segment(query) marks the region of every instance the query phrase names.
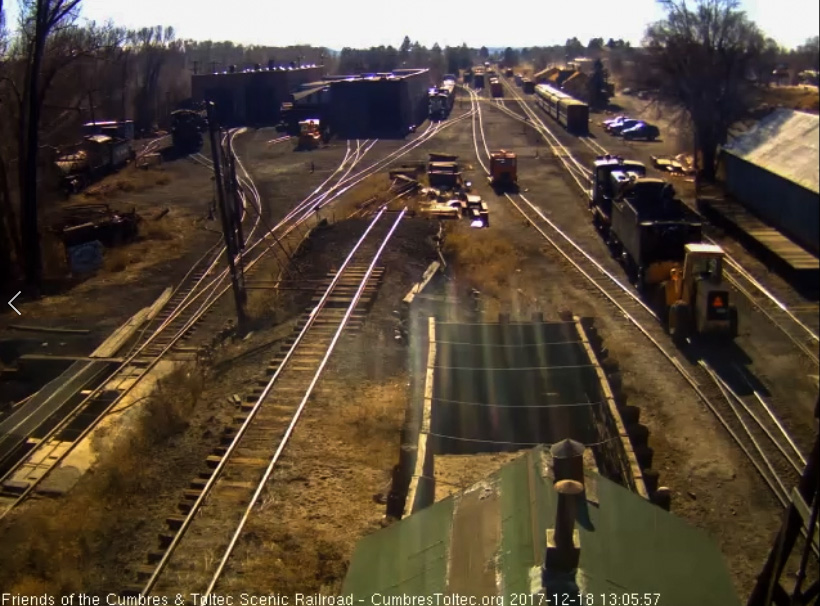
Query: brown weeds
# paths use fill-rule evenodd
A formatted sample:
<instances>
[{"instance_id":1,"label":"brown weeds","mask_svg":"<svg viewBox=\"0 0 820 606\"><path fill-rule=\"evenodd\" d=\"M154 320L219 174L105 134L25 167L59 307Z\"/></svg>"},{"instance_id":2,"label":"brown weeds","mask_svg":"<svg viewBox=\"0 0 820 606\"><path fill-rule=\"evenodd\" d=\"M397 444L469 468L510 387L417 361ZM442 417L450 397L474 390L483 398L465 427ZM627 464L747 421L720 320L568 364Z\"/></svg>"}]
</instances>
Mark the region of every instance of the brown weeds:
<instances>
[{"instance_id":1,"label":"brown weeds","mask_svg":"<svg viewBox=\"0 0 820 606\"><path fill-rule=\"evenodd\" d=\"M171 182L171 178L164 168L156 166L138 169L132 166L123 169L114 175L108 177L84 191L82 195L87 198L97 199L102 198L107 198L117 193L136 193L145 191L157 186L162 186Z\"/></svg>"},{"instance_id":2,"label":"brown weeds","mask_svg":"<svg viewBox=\"0 0 820 606\"><path fill-rule=\"evenodd\" d=\"M190 366L179 368L166 377L144 403L137 424L108 451L101 453L96 467L63 499L32 502L26 509L4 521L0 529L0 587L12 593L35 595L43 592L55 595L83 591L92 585L95 573L93 563L105 549L111 548L117 527L132 515L127 506L136 496L152 490L160 471L145 463L159 456L158 449L166 446L172 437L185 430L187 422L200 399L204 383L204 375L201 370Z\"/></svg>"},{"instance_id":3,"label":"brown weeds","mask_svg":"<svg viewBox=\"0 0 820 606\"><path fill-rule=\"evenodd\" d=\"M489 295L499 297L509 288L509 277L519 265L520 255L509 241L491 229L479 229L471 228L463 222L446 223L443 251L455 266L456 273L471 286Z\"/></svg>"}]
</instances>

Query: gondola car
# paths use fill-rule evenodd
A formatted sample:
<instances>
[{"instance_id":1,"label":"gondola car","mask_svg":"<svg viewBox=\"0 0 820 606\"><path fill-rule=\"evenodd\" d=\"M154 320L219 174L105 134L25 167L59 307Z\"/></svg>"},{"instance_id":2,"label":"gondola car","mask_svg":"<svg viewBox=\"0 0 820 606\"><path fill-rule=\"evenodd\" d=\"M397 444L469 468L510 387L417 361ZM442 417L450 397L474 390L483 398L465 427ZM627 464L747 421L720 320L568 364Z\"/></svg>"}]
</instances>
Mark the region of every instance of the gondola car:
<instances>
[{"instance_id":1,"label":"gondola car","mask_svg":"<svg viewBox=\"0 0 820 606\"><path fill-rule=\"evenodd\" d=\"M566 93L547 85L540 84L535 87L536 103L542 110L572 133L579 135L588 135L589 110L588 105L575 99Z\"/></svg>"}]
</instances>

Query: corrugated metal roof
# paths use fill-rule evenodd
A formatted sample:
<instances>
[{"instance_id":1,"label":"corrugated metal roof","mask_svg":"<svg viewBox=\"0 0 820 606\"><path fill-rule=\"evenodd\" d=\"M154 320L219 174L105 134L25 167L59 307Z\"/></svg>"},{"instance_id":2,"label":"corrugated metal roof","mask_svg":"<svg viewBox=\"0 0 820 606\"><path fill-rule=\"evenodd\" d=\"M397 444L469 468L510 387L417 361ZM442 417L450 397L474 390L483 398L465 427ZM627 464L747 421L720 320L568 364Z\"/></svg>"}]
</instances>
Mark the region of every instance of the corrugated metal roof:
<instances>
[{"instance_id":1,"label":"corrugated metal roof","mask_svg":"<svg viewBox=\"0 0 820 606\"><path fill-rule=\"evenodd\" d=\"M377 594L430 596L438 592L487 595L530 594L541 577L546 530L555 526L557 497L548 469L549 451L538 446L466 491L445 499L361 540L355 551L342 590L343 595L353 594L353 604ZM578 506L576 523L580 544L580 564L575 578L583 594L604 594L658 594L652 602L672 606L740 606L722 555L707 534L622 487L590 471L585 471L586 499Z\"/></svg>"},{"instance_id":2,"label":"corrugated metal roof","mask_svg":"<svg viewBox=\"0 0 820 606\"><path fill-rule=\"evenodd\" d=\"M749 131L735 138L723 147L724 151L800 185L816 193L820 193L820 175L818 171L818 162L820 158L820 116L785 108L779 108L760 121Z\"/></svg>"}]
</instances>

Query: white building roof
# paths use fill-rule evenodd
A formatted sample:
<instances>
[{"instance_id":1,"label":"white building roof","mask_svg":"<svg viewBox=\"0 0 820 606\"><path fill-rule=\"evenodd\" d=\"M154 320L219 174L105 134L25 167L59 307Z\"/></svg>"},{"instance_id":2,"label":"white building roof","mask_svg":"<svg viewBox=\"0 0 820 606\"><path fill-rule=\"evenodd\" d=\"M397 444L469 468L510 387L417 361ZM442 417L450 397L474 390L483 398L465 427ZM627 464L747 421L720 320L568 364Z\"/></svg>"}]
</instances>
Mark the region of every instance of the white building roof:
<instances>
[{"instance_id":1,"label":"white building roof","mask_svg":"<svg viewBox=\"0 0 820 606\"><path fill-rule=\"evenodd\" d=\"M790 109L779 108L756 124L751 130L733 139L724 147L724 151L800 185L816 193L820 193L820 173L817 168L820 157L820 116Z\"/></svg>"}]
</instances>

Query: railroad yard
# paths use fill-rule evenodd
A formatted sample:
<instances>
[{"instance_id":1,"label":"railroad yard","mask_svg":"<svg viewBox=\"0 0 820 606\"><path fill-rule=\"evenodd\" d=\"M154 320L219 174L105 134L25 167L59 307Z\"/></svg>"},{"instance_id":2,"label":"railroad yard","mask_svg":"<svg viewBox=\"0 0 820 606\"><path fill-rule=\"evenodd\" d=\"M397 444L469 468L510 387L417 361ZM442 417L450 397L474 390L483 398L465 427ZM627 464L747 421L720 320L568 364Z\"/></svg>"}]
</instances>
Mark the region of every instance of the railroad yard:
<instances>
[{"instance_id":1,"label":"railroad yard","mask_svg":"<svg viewBox=\"0 0 820 606\"><path fill-rule=\"evenodd\" d=\"M616 112L590 114L588 135L571 134L507 76L498 74L498 88L474 88L458 78L448 112L441 106L402 139L331 139L307 151L294 151L298 139L271 128L225 128L219 136L239 180L244 247L233 262L242 265L247 318L239 329L215 196L211 145L147 171L138 191L129 185L72 197L137 210L149 225L94 276L56 297L24 302L0 319L0 331L33 366L60 355L87 367L63 366L84 379L78 394L64 386L33 412L24 407L38 397L25 377L6 382L22 403L0 410L2 478L0 509L0 586L13 593L157 595L339 593L359 541L483 480L534 446L570 439L586 444L599 473L706 533L722 555L739 599L749 598L817 438L818 312L815 272L798 285L724 228L704 220L703 240L724 249L723 272L738 319L737 338L678 342L661 324L591 220L590 198L595 160L608 153L646 164L648 177L669 179L690 210L699 212L691 177L671 176L653 167L652 156L680 154L680 142L665 129L657 141L627 141L606 134L600 123ZM435 153L455 156L471 196L479 196L487 211L470 215L469 196L452 219L430 211L427 166ZM502 413L482 411L505 394L480 372L520 371L521 400ZM516 155L517 191L491 188L491 153L501 149ZM512 336L518 324L531 326L541 354L489 353L490 348L527 348ZM478 326L485 353L454 352L459 326ZM25 428L50 405L63 416L29 432ZM456 401L458 413L447 412L447 393L470 393L486 403ZM130 166L102 183L126 182L141 170ZM476 389L451 390L457 370L479 373L460 380ZM819 576L815 557L807 571L810 582ZM799 568L799 548L785 569ZM584 343L567 355L561 344ZM105 338L125 324L119 341ZM42 333L21 330L19 325L38 325Z\"/></svg>"}]
</instances>

